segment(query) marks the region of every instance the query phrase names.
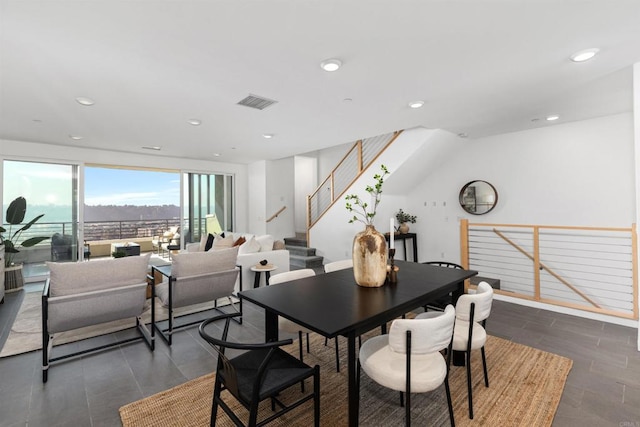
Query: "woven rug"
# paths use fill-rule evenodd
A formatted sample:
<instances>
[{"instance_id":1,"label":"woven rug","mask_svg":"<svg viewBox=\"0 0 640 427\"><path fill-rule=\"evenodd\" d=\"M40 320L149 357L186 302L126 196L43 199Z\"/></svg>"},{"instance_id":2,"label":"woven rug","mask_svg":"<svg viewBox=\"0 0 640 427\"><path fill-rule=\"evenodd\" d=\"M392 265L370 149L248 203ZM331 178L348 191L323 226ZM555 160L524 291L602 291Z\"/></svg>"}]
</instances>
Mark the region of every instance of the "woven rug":
<instances>
[{"instance_id":1,"label":"woven rug","mask_svg":"<svg viewBox=\"0 0 640 427\"><path fill-rule=\"evenodd\" d=\"M25 294L20 308L5 343L0 352L0 358L37 350L42 348L41 292L31 292ZM135 327L135 319L125 319L77 329L60 333L54 335L54 345L59 345ZM174 310L176 315L186 314L208 309L214 306L214 302L208 302ZM156 321L162 321L168 319L168 310L160 304L156 298ZM143 315L143 320L150 323L150 300L147 300L147 309ZM228 304L228 299L219 300L219 307Z\"/></svg>"},{"instance_id":2,"label":"woven rug","mask_svg":"<svg viewBox=\"0 0 640 427\"><path fill-rule=\"evenodd\" d=\"M569 359L495 337L489 336L486 348L490 387L484 387L480 351L473 351L472 362L474 421L468 418L466 372L465 367L452 367L450 381L456 426L551 426L572 363ZM209 426L214 374L209 374L119 408L123 427L164 426L194 427ZM347 425L346 341L341 340L341 373L335 372L335 355L333 347L323 345L324 339L313 334L310 354L305 353L305 363L321 365L321 426L333 426ZM399 406L399 393L377 385L362 372L360 402L360 426L404 426L404 408ZM430 393L412 394L412 421L413 425L450 426L444 386ZM312 402L309 402L269 424L276 426L308 426L313 424ZM217 425L226 427L234 425L223 411L219 409ZM225 399L232 407L238 409L244 422L248 413L230 397ZM300 387L293 387L281 396L286 401L289 396L299 397ZM263 401L261 415L270 413L269 404ZM297 342L286 349L295 355L297 351ZM306 390L312 389L310 383Z\"/></svg>"}]
</instances>

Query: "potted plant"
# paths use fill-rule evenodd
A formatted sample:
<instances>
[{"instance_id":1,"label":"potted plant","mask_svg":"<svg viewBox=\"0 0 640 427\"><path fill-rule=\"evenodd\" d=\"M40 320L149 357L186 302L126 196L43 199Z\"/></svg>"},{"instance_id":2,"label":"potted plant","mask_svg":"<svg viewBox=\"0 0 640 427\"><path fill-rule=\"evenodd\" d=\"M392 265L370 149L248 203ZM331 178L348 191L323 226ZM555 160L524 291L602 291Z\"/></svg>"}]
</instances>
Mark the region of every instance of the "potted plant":
<instances>
[{"instance_id":1,"label":"potted plant","mask_svg":"<svg viewBox=\"0 0 640 427\"><path fill-rule=\"evenodd\" d=\"M21 251L17 248L23 248L32 247L50 237L31 237L21 242L20 240L22 233L30 228L35 223L45 215L40 214L14 231L13 226L20 226L25 218L27 204L25 197L18 197L12 201L7 209L5 217L5 221L9 226L8 230L0 226L0 236L5 249L5 286L7 290L15 290L19 289L23 286L22 265L14 265L14 256ZM2 233L7 233L6 237L1 234Z\"/></svg>"},{"instance_id":2,"label":"potted plant","mask_svg":"<svg viewBox=\"0 0 640 427\"><path fill-rule=\"evenodd\" d=\"M409 227L407 223L416 223L417 216L412 215L408 214L401 209L396 213L396 219L399 224L398 231L403 234L409 233Z\"/></svg>"},{"instance_id":3,"label":"potted plant","mask_svg":"<svg viewBox=\"0 0 640 427\"><path fill-rule=\"evenodd\" d=\"M112 255L113 258L120 258L125 257L128 255L122 250L115 250L117 251L113 251L111 255Z\"/></svg>"},{"instance_id":4,"label":"potted plant","mask_svg":"<svg viewBox=\"0 0 640 427\"><path fill-rule=\"evenodd\" d=\"M354 277L357 285L368 287L378 287L384 284L387 272L387 250L385 237L376 230L373 223L377 207L380 201L384 179L389 172L385 166L381 165L382 174L374 174L375 185L366 185L365 191L371 195L371 206L355 194L345 196L347 212L354 214L349 223L359 221L365 225L365 230L358 233L354 237L352 254Z\"/></svg>"}]
</instances>

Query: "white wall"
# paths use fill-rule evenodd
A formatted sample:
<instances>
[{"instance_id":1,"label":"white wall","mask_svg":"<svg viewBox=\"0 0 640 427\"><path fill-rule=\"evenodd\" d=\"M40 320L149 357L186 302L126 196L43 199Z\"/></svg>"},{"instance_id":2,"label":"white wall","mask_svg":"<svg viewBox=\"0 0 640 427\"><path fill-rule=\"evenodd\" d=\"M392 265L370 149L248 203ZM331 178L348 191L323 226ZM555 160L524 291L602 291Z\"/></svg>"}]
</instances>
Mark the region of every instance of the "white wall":
<instances>
[{"instance_id":1,"label":"white wall","mask_svg":"<svg viewBox=\"0 0 640 427\"><path fill-rule=\"evenodd\" d=\"M295 159L292 157L283 159L267 162L266 175L266 217L269 218L277 212L283 207L287 208L275 218L271 222L267 223L267 233L272 235L278 240L282 240L286 237L291 237L295 235L294 223L295 211L294 205L295 201L294 193Z\"/></svg>"},{"instance_id":2,"label":"white wall","mask_svg":"<svg viewBox=\"0 0 640 427\"><path fill-rule=\"evenodd\" d=\"M306 233L307 229L307 197L315 191L318 185L317 173L317 166L318 162L315 157L303 156L296 156L294 159L294 203L291 207L294 212L295 223L293 228L297 232L302 232Z\"/></svg>"},{"instance_id":3,"label":"white wall","mask_svg":"<svg viewBox=\"0 0 640 427\"><path fill-rule=\"evenodd\" d=\"M388 231L388 219L401 207L407 212L418 217L417 224L411 224L411 231L418 233L419 261L443 259L460 262L459 219L466 218L474 222L496 223L627 227L640 220L636 207L637 199L635 165L640 163L634 152L634 116L631 112L583 121L552 125L548 127L472 140L458 138L443 131L411 130L404 133L379 160L375 166L364 174L352 188L362 196L364 186L372 182L372 176L383 161L393 173L382 188L384 192L375 224L380 231ZM318 253L326 257L326 262L349 257L353 235L361 229L361 225L347 225L349 215L339 201L334 208L326 214L312 231L310 245L318 248ZM458 197L460 190L467 182L478 179L492 182L499 194L498 206L491 212L482 216L469 215L459 206ZM628 325L638 323L616 318L538 304L545 308ZM425 160L424 150L431 152L432 156ZM413 143L423 144L416 148Z\"/></svg>"},{"instance_id":4,"label":"white wall","mask_svg":"<svg viewBox=\"0 0 640 427\"><path fill-rule=\"evenodd\" d=\"M418 222L411 227L420 233L419 248L421 261L442 259L459 262L459 219L466 218L471 221L497 223L628 227L636 220L635 201L632 115L627 113L584 121L556 125L539 129L465 141L440 167L429 175L408 194L407 211L418 216ZM497 207L488 214L480 216L471 215L462 210L458 202L459 191L464 184L475 179L488 181L496 187L499 197Z\"/></svg>"},{"instance_id":5,"label":"white wall","mask_svg":"<svg viewBox=\"0 0 640 427\"><path fill-rule=\"evenodd\" d=\"M88 163L167 169L186 172L223 173L233 174L235 180L236 194L236 223L239 229L247 228L247 165L168 157L149 154L134 154L67 146L63 146L7 140L0 140L0 160L21 160L78 164ZM2 189L0 185L0 198Z\"/></svg>"},{"instance_id":6,"label":"white wall","mask_svg":"<svg viewBox=\"0 0 640 427\"><path fill-rule=\"evenodd\" d=\"M406 187L397 183L406 182L406 178L398 178L397 175L414 176L422 171L402 171L401 166L404 161L422 148L423 143L431 137L435 131L419 128L403 131L396 140L372 165L354 184L348 194L357 194L365 201L371 199L364 189L368 185L374 184L373 176L380 172L380 164L384 164L390 170L391 174L386 180L382 190L383 194L376 215L374 223L379 232L385 233L389 231L389 219L393 217L398 208L407 205ZM310 232L309 246L317 248L317 254L325 257L325 263L351 257L353 238L356 233L364 229L364 225L359 222L349 224L350 215L345 208L345 200L338 200L332 209L326 212ZM391 188L396 188L397 192L388 190L386 184Z\"/></svg>"},{"instance_id":7,"label":"white wall","mask_svg":"<svg viewBox=\"0 0 640 427\"><path fill-rule=\"evenodd\" d=\"M638 168L640 165L640 63L635 63L633 70L633 92L634 114L635 155L636 175L635 177L636 191L636 210L635 223L640 225L640 175ZM640 350L640 320L638 326L638 332L639 330L637 341L638 350ZM640 300L638 303L638 309L640 312ZM640 259L636 261L640 262Z\"/></svg>"},{"instance_id":8,"label":"white wall","mask_svg":"<svg viewBox=\"0 0 640 427\"><path fill-rule=\"evenodd\" d=\"M266 175L267 168L266 161L258 161L249 165L248 172L248 186L247 193L248 197L247 224L247 228L243 229L239 227L236 231L242 231L254 234L266 234L266 188L267 184Z\"/></svg>"},{"instance_id":9,"label":"white wall","mask_svg":"<svg viewBox=\"0 0 640 427\"><path fill-rule=\"evenodd\" d=\"M317 170L317 179L318 185L331 174L333 170L344 157L354 144L355 141L324 149L316 152L315 151L318 163Z\"/></svg>"}]
</instances>

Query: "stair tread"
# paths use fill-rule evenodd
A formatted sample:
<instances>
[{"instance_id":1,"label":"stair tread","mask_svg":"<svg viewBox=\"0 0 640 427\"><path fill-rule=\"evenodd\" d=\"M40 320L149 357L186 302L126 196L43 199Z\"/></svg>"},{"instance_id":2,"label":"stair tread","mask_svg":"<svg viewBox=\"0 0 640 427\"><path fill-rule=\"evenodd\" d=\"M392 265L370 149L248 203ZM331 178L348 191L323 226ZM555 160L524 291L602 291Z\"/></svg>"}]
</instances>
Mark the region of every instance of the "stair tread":
<instances>
[{"instance_id":1,"label":"stair tread","mask_svg":"<svg viewBox=\"0 0 640 427\"><path fill-rule=\"evenodd\" d=\"M301 255L305 254L310 256L316 254L316 249L314 248L299 247L293 246L285 246L286 249L292 254L297 254Z\"/></svg>"},{"instance_id":2,"label":"stair tread","mask_svg":"<svg viewBox=\"0 0 640 427\"><path fill-rule=\"evenodd\" d=\"M300 255L290 255L290 258L293 259L321 259L325 258L323 256L315 255L306 256Z\"/></svg>"},{"instance_id":3,"label":"stair tread","mask_svg":"<svg viewBox=\"0 0 640 427\"><path fill-rule=\"evenodd\" d=\"M292 246L303 247L307 247L307 240L305 239L290 237L286 237L288 238L284 238L285 245Z\"/></svg>"},{"instance_id":4,"label":"stair tread","mask_svg":"<svg viewBox=\"0 0 640 427\"><path fill-rule=\"evenodd\" d=\"M324 258L323 256L313 255L309 256L290 254L290 265L301 268L319 268L323 266Z\"/></svg>"}]
</instances>

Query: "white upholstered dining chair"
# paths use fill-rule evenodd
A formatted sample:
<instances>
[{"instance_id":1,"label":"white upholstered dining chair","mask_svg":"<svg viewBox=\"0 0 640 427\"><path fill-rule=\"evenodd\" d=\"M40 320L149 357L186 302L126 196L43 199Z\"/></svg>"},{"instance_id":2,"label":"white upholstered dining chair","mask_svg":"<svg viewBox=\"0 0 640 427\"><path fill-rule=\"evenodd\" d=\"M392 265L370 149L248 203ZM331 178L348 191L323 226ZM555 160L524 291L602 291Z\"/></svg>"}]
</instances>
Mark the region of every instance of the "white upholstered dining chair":
<instances>
[{"instance_id":1,"label":"white upholstered dining chair","mask_svg":"<svg viewBox=\"0 0 640 427\"><path fill-rule=\"evenodd\" d=\"M456 317L453 340L453 351L465 352L466 358L467 383L468 389L469 418L473 420L473 410L471 376L471 350L481 349L485 386L489 387L485 350L485 345L487 336L485 328L486 320L490 316L493 296L493 288L486 282L481 282L478 286L475 294L465 294L460 296L456 304Z\"/></svg>"},{"instance_id":2,"label":"white upholstered dining chair","mask_svg":"<svg viewBox=\"0 0 640 427\"><path fill-rule=\"evenodd\" d=\"M325 273L351 268L353 267L353 260L351 259L342 259L344 260L340 260L328 263L324 265L324 269Z\"/></svg>"},{"instance_id":3,"label":"white upholstered dining chair","mask_svg":"<svg viewBox=\"0 0 640 427\"><path fill-rule=\"evenodd\" d=\"M335 271L351 268L353 267L353 259L344 259L325 264L324 269L325 273L329 273ZM339 348L338 337L335 337L335 342L336 364L336 371L338 372L340 371ZM325 338L325 347L328 343L328 340L329 339Z\"/></svg>"},{"instance_id":4,"label":"white upholstered dining chair","mask_svg":"<svg viewBox=\"0 0 640 427\"><path fill-rule=\"evenodd\" d=\"M375 382L386 387L400 392L401 404L405 405L405 425L410 426L411 393L421 393L433 391L444 382L451 425L455 425L448 379L452 339L456 311L452 305L448 305L443 312L429 312L422 318L418 316L414 319L397 319L393 321L389 333L371 338L364 342L360 349L358 365ZM439 352L444 349L448 349L446 358ZM406 405L403 401L403 394L406 394ZM360 369L358 369L358 379L360 376Z\"/></svg>"}]
</instances>

